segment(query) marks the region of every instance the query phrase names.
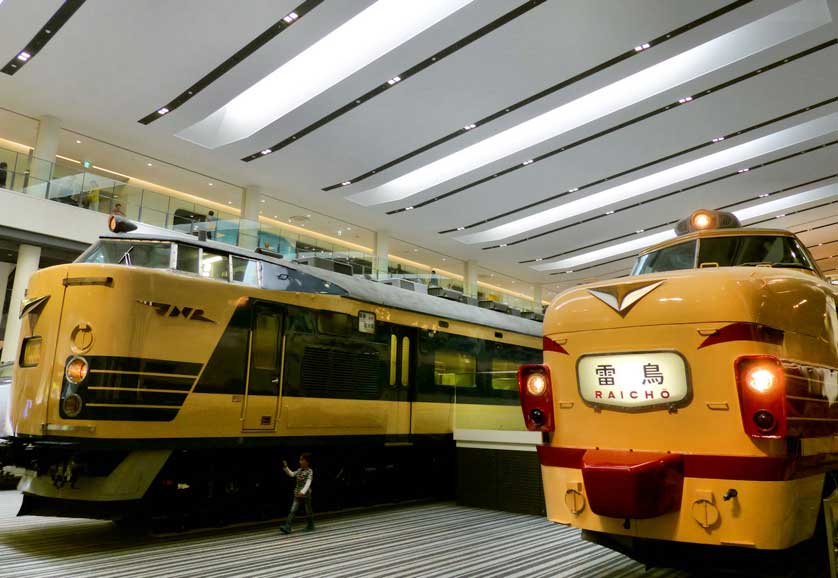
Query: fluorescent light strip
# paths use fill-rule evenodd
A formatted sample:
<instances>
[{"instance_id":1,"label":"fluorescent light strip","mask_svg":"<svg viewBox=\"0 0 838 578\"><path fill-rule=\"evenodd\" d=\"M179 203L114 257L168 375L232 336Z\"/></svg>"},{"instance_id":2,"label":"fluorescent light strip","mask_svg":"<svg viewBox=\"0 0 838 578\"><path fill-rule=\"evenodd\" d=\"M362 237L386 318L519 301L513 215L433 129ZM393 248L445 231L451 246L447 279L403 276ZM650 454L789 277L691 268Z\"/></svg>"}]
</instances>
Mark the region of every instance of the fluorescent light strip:
<instances>
[{"instance_id":1,"label":"fluorescent light strip","mask_svg":"<svg viewBox=\"0 0 838 578\"><path fill-rule=\"evenodd\" d=\"M637 251L643 248L677 237L673 228L665 231L649 235L645 235L628 241L550 263L543 263L530 267L541 272L562 269L570 269L577 266Z\"/></svg>"},{"instance_id":2,"label":"fluorescent light strip","mask_svg":"<svg viewBox=\"0 0 838 578\"><path fill-rule=\"evenodd\" d=\"M804 0L579 98L381 185L346 197L357 204L368 206L400 200L540 143L734 63L829 23L831 19L824 0Z\"/></svg>"},{"instance_id":3,"label":"fluorescent light strip","mask_svg":"<svg viewBox=\"0 0 838 578\"><path fill-rule=\"evenodd\" d=\"M248 137L284 116L298 107L468 4L474 0L423 0L419 2L405 2L401 0L379 0L237 96L223 107L202 120L177 134L181 138L211 149L235 142Z\"/></svg>"},{"instance_id":4,"label":"fluorescent light strip","mask_svg":"<svg viewBox=\"0 0 838 578\"><path fill-rule=\"evenodd\" d=\"M676 238L676 234L674 228L662 232L633 239L629 241L610 246L557 261L531 266L534 270L543 272L561 269L567 269L613 257L627 254L669 239ZM742 221L749 220L832 197L838 196L838 184L835 183L764 203L732 212Z\"/></svg>"},{"instance_id":5,"label":"fluorescent light strip","mask_svg":"<svg viewBox=\"0 0 838 578\"><path fill-rule=\"evenodd\" d=\"M704 174L748 161L754 158L838 131L838 113L833 113L724 150L614 187L481 232L455 237L459 241L469 244L498 241L567 219L645 194L651 191L675 184Z\"/></svg>"}]
</instances>

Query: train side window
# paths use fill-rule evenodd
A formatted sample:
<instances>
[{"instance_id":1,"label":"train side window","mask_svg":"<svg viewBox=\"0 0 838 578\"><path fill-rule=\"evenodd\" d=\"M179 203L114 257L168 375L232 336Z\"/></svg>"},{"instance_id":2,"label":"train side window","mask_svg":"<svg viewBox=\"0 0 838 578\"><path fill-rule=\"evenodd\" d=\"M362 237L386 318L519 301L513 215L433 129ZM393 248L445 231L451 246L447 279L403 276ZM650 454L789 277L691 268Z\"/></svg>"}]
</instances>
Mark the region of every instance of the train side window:
<instances>
[{"instance_id":1,"label":"train side window","mask_svg":"<svg viewBox=\"0 0 838 578\"><path fill-rule=\"evenodd\" d=\"M390 356L389 379L389 385L393 386L396 382L397 370L397 348L398 340L397 336L393 334L390 340Z\"/></svg>"},{"instance_id":2,"label":"train side window","mask_svg":"<svg viewBox=\"0 0 838 578\"><path fill-rule=\"evenodd\" d=\"M201 257L201 269L200 274L205 277L227 281L229 278L228 257L224 255L203 250Z\"/></svg>"},{"instance_id":3,"label":"train side window","mask_svg":"<svg viewBox=\"0 0 838 578\"><path fill-rule=\"evenodd\" d=\"M179 243L177 246L177 261L176 266L177 270L190 273L199 274L199 248Z\"/></svg>"},{"instance_id":4,"label":"train side window","mask_svg":"<svg viewBox=\"0 0 838 578\"><path fill-rule=\"evenodd\" d=\"M233 281L253 285L258 285L258 276L257 269L258 265L256 261L235 256L233 256L232 261Z\"/></svg>"},{"instance_id":5,"label":"train side window","mask_svg":"<svg viewBox=\"0 0 838 578\"><path fill-rule=\"evenodd\" d=\"M402 355L401 378L400 382L402 386L408 386L409 384L410 339L408 336L402 336Z\"/></svg>"},{"instance_id":6,"label":"train side window","mask_svg":"<svg viewBox=\"0 0 838 578\"><path fill-rule=\"evenodd\" d=\"M314 312L308 309L294 307L290 307L288 314L288 330L292 332L311 334L315 333L315 329Z\"/></svg>"},{"instance_id":7,"label":"train side window","mask_svg":"<svg viewBox=\"0 0 838 578\"><path fill-rule=\"evenodd\" d=\"M476 355L462 351L447 348L433 351L434 381L436 385L449 387L464 388L468 389L477 387Z\"/></svg>"},{"instance_id":8,"label":"train side window","mask_svg":"<svg viewBox=\"0 0 838 578\"><path fill-rule=\"evenodd\" d=\"M492 390L509 391L517 391L518 387L517 374L518 369L523 363L519 360L515 360L500 358L493 358L491 362L491 378L490 383Z\"/></svg>"},{"instance_id":9,"label":"train side window","mask_svg":"<svg viewBox=\"0 0 838 578\"><path fill-rule=\"evenodd\" d=\"M355 326L354 317L347 314L329 311L320 311L318 315L318 329L319 333L324 334L340 336L346 336L351 335Z\"/></svg>"}]
</instances>

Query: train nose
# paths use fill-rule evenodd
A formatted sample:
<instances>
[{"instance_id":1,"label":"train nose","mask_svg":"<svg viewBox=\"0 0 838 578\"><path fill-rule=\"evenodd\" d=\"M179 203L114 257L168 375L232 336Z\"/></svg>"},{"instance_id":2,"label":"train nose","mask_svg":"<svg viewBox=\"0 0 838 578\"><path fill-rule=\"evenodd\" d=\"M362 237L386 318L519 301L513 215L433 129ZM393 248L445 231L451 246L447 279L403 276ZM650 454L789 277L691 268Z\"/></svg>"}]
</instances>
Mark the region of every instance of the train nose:
<instances>
[{"instance_id":1,"label":"train nose","mask_svg":"<svg viewBox=\"0 0 838 578\"><path fill-rule=\"evenodd\" d=\"M683 460L680 454L599 450L586 450L582 460L582 474L590 508L596 514L609 517L639 519L652 518L680 509L683 484Z\"/></svg>"}]
</instances>

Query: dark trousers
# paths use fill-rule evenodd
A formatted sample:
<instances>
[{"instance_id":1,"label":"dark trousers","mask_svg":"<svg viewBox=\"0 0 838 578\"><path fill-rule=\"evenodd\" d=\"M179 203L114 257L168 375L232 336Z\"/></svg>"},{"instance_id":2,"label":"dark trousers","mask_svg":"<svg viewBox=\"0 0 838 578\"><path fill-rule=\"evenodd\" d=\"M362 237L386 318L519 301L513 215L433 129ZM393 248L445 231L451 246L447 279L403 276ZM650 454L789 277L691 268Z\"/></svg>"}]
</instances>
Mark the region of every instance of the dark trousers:
<instances>
[{"instance_id":1,"label":"dark trousers","mask_svg":"<svg viewBox=\"0 0 838 578\"><path fill-rule=\"evenodd\" d=\"M309 521L309 525L313 523L313 518L311 494L310 492L301 498L295 495L292 504L286 524L290 526L301 504L304 505L306 515Z\"/></svg>"}]
</instances>

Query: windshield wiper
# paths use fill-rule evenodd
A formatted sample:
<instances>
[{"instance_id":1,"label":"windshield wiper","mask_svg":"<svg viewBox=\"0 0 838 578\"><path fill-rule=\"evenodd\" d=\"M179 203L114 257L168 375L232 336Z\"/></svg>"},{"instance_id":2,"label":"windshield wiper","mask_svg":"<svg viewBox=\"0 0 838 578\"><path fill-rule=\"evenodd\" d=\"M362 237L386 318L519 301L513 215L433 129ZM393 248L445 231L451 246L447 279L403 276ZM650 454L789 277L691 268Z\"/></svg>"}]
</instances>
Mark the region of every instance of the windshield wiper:
<instances>
[{"instance_id":1,"label":"windshield wiper","mask_svg":"<svg viewBox=\"0 0 838 578\"><path fill-rule=\"evenodd\" d=\"M131 265L131 259L130 254L134 247L133 244L122 256L117 263L118 264L122 264L124 260L126 265Z\"/></svg>"}]
</instances>

